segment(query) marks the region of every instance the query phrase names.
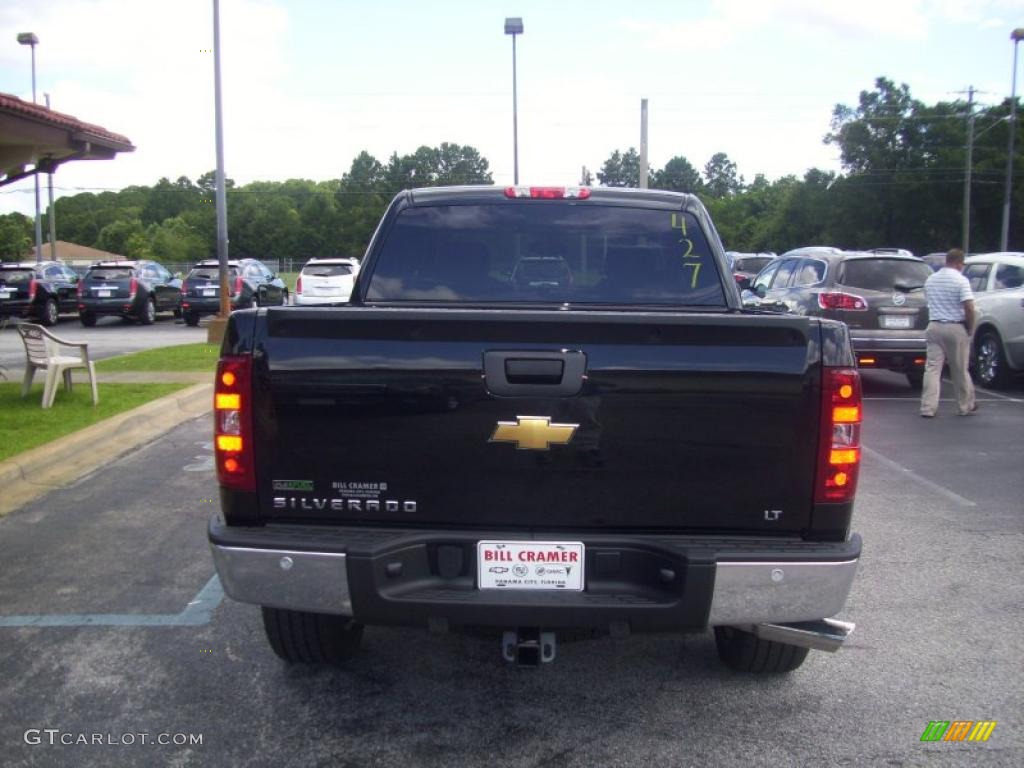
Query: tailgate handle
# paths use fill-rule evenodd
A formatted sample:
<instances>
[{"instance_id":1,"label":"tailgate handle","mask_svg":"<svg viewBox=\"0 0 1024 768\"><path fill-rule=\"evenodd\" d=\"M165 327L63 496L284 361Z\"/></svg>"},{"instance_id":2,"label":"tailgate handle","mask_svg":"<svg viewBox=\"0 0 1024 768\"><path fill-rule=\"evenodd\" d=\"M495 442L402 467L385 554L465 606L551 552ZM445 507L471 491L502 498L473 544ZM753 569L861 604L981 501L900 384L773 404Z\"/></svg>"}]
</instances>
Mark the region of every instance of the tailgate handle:
<instances>
[{"instance_id":1,"label":"tailgate handle","mask_svg":"<svg viewBox=\"0 0 1024 768\"><path fill-rule=\"evenodd\" d=\"M514 359L506 359L505 364L506 381L513 384L561 384L564 368L564 361L560 360Z\"/></svg>"},{"instance_id":2,"label":"tailgate handle","mask_svg":"<svg viewBox=\"0 0 1024 768\"><path fill-rule=\"evenodd\" d=\"M501 351L486 351L484 355L484 367L485 381L488 391L494 395L534 397L575 395L581 390L586 369L586 355L580 351L551 352Z\"/></svg>"}]
</instances>

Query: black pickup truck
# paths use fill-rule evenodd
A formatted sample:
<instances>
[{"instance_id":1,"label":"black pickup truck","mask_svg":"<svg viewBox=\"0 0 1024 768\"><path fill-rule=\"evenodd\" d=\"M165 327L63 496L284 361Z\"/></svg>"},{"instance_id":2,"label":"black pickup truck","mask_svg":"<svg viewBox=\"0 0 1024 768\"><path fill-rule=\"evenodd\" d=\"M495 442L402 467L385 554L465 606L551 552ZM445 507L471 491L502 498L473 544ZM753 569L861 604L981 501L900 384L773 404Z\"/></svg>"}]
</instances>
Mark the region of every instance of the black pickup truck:
<instances>
[{"instance_id":1,"label":"black pickup truck","mask_svg":"<svg viewBox=\"0 0 1024 768\"><path fill-rule=\"evenodd\" d=\"M267 638L278 656L292 662L335 662L355 653L365 624L495 633L505 658L528 666L553 659L559 637L655 631L702 632L713 626L719 655L733 669L781 673L799 667L810 648L837 650L854 626L831 618L842 609L854 578L862 540L849 532L860 457L861 389L847 329L837 321L744 310L712 221L693 195L630 189L464 187L410 190L395 197L371 241L350 302L334 307L276 307L232 313L222 349L215 395L215 442L222 511L208 525L214 560L227 595L262 607Z\"/></svg>"}]
</instances>

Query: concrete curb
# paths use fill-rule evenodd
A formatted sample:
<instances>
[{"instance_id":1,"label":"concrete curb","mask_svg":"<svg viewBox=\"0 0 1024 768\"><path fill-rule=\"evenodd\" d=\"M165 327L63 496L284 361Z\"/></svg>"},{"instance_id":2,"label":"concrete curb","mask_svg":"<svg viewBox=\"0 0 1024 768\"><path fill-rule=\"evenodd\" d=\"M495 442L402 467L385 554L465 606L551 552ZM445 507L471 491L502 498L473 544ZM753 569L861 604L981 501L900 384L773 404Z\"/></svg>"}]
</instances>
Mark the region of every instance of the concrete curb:
<instances>
[{"instance_id":1,"label":"concrete curb","mask_svg":"<svg viewBox=\"0 0 1024 768\"><path fill-rule=\"evenodd\" d=\"M187 420L198 417L212 409L213 383L197 384L127 411L9 459L0 463L0 487L4 488L0 501L0 517L50 491L67 486L101 466L135 449Z\"/></svg>"}]
</instances>

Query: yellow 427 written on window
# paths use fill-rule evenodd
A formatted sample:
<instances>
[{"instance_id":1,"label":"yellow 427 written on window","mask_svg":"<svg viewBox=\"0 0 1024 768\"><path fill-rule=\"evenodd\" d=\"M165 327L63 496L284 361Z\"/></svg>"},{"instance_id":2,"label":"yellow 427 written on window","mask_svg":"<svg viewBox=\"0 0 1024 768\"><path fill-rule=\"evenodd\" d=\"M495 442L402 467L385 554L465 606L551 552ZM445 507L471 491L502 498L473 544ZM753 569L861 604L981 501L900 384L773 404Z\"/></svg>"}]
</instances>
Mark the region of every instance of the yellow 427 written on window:
<instances>
[{"instance_id":1,"label":"yellow 427 written on window","mask_svg":"<svg viewBox=\"0 0 1024 768\"><path fill-rule=\"evenodd\" d=\"M671 228L680 230L681 234L679 242L683 247L682 258L685 260L683 264L684 268L692 268L691 283L691 288L696 288L702 264L698 261L687 261L690 259L701 259L701 254L694 254L694 243L688 236L685 216L682 214L671 213Z\"/></svg>"}]
</instances>

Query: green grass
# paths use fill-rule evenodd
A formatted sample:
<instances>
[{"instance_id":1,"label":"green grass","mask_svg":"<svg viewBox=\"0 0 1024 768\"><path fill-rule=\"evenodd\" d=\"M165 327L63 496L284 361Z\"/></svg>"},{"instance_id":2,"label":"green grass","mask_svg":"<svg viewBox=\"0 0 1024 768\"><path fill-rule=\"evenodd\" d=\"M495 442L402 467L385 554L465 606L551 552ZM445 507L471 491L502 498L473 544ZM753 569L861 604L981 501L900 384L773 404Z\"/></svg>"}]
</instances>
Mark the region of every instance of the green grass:
<instances>
[{"instance_id":1,"label":"green grass","mask_svg":"<svg viewBox=\"0 0 1024 768\"><path fill-rule=\"evenodd\" d=\"M134 371L214 371L219 357L219 348L215 345L197 343L158 348L102 360L96 363L96 371L106 373Z\"/></svg>"},{"instance_id":2,"label":"green grass","mask_svg":"<svg viewBox=\"0 0 1024 768\"><path fill-rule=\"evenodd\" d=\"M88 382L76 382L73 390L70 394L61 387L58 391L52 409L41 409L43 384L36 382L25 399L20 398L21 383L0 383L0 432L3 436L0 446L0 461L69 434L117 414L131 409L189 386L188 384L99 384L99 404L94 407L91 401L91 393Z\"/></svg>"},{"instance_id":3,"label":"green grass","mask_svg":"<svg viewBox=\"0 0 1024 768\"><path fill-rule=\"evenodd\" d=\"M288 288L290 295L295 296L295 288L296 282L299 272L282 272L277 275L284 281Z\"/></svg>"}]
</instances>

